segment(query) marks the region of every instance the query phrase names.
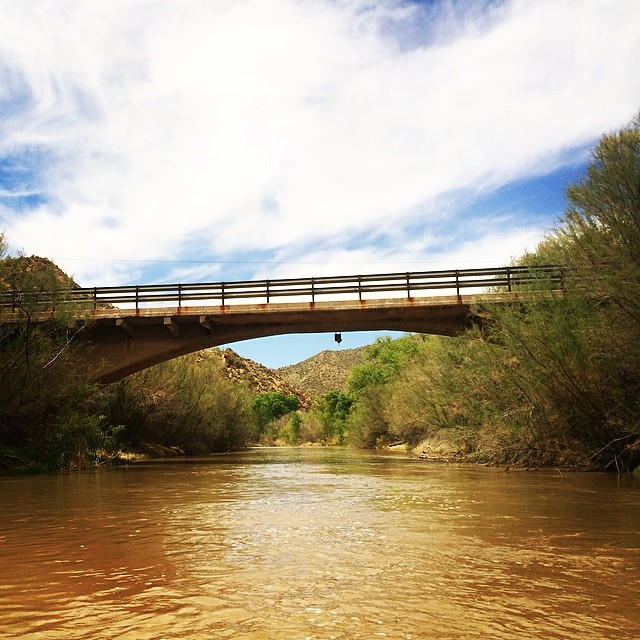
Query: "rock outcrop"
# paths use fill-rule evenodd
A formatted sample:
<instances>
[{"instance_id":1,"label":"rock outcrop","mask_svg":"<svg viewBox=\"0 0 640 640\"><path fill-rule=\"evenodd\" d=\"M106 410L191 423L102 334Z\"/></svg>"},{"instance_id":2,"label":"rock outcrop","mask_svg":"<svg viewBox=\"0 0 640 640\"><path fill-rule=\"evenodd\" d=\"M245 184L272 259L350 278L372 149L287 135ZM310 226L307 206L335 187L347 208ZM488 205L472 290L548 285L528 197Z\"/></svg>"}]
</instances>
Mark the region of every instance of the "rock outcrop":
<instances>
[{"instance_id":1,"label":"rock outcrop","mask_svg":"<svg viewBox=\"0 0 640 640\"><path fill-rule=\"evenodd\" d=\"M223 370L229 379L235 382L246 382L255 393L261 393L273 391L281 392L287 395L291 394L297 396L303 408L310 408L313 399L302 389L280 375L278 371L269 368L261 364L240 356L231 349L227 348L222 350L210 350L217 355L222 361Z\"/></svg>"}]
</instances>

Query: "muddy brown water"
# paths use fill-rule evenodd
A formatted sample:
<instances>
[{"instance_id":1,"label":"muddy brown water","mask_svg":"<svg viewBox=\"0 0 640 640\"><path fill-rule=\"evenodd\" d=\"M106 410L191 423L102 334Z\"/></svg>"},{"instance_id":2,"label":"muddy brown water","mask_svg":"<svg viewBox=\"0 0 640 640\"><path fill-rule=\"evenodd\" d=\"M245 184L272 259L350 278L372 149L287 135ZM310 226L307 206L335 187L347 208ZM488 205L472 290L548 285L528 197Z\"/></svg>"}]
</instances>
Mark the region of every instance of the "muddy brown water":
<instances>
[{"instance_id":1,"label":"muddy brown water","mask_svg":"<svg viewBox=\"0 0 640 640\"><path fill-rule=\"evenodd\" d=\"M292 640L390 638L395 639L640 638L640 478L631 476L560 473L556 471L522 472L428 463L397 456L329 448L255 450L197 460L169 460L55 476L1 476L0 486L0 638L69 639L121 639L220 638Z\"/></svg>"}]
</instances>

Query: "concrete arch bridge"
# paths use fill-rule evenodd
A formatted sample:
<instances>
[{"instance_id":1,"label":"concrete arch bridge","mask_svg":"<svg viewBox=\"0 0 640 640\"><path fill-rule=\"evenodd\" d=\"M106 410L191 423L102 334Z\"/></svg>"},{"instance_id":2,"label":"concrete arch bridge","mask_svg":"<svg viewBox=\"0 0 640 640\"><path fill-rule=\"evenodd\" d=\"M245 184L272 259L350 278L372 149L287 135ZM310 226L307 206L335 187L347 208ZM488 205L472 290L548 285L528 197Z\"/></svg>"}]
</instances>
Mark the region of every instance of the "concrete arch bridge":
<instances>
[{"instance_id":1,"label":"concrete arch bridge","mask_svg":"<svg viewBox=\"0 0 640 640\"><path fill-rule=\"evenodd\" d=\"M561 283L561 271L554 267L501 267L493 268L395 273L349 276L185 284L163 284L70 289L62 302L79 305L78 320L89 321L80 335L90 346L88 354L92 380L109 383L156 364L191 352L253 338L295 333L342 332L361 330L393 330L454 336L474 322L474 309L481 303L505 304L521 298L523 289L545 283ZM20 300L30 292L10 291L0 294L4 322L19 322ZM34 321L51 319L53 299L40 295L41 310L33 315Z\"/></svg>"}]
</instances>

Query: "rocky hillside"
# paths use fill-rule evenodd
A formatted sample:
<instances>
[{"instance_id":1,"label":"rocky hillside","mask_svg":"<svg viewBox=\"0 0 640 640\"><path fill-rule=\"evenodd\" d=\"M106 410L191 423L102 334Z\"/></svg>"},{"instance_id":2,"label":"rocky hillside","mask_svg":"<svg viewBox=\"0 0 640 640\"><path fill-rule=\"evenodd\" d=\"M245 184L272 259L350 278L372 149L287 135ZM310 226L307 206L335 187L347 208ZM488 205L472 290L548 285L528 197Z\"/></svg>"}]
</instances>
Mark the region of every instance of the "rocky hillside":
<instances>
[{"instance_id":1,"label":"rocky hillside","mask_svg":"<svg viewBox=\"0 0 640 640\"><path fill-rule=\"evenodd\" d=\"M301 390L310 397L317 397L333 390L345 391L346 381L352 367L362 362L362 348L357 349L334 350L326 350L302 362L277 369L276 372L288 383Z\"/></svg>"},{"instance_id":2,"label":"rocky hillside","mask_svg":"<svg viewBox=\"0 0 640 640\"><path fill-rule=\"evenodd\" d=\"M72 288L78 286L71 277L70 277L49 259L31 255L33 256L26 256L10 257L0 260L0 286L7 289L20 288L20 282L29 274L40 274L45 275L52 274L55 280L62 287L68 287Z\"/></svg>"},{"instance_id":3,"label":"rocky hillside","mask_svg":"<svg viewBox=\"0 0 640 640\"><path fill-rule=\"evenodd\" d=\"M221 360L223 369L227 377L232 381L248 383L253 392L260 393L278 391L298 397L304 409L310 408L314 399L319 397L332 390L345 390L347 378L352 367L362 362L362 349L352 349L336 351L326 350L300 363L274 370L254 361L244 358L231 349L211 349L200 352L198 357L203 359L214 358Z\"/></svg>"},{"instance_id":4,"label":"rocky hillside","mask_svg":"<svg viewBox=\"0 0 640 640\"><path fill-rule=\"evenodd\" d=\"M274 391L295 395L300 401L303 408L309 408L311 404L311 398L305 391L280 375L277 370L270 369L258 363L240 356L230 348L222 350L213 349L206 352L221 358L224 371L228 378L237 382L247 382L254 392L259 393Z\"/></svg>"}]
</instances>

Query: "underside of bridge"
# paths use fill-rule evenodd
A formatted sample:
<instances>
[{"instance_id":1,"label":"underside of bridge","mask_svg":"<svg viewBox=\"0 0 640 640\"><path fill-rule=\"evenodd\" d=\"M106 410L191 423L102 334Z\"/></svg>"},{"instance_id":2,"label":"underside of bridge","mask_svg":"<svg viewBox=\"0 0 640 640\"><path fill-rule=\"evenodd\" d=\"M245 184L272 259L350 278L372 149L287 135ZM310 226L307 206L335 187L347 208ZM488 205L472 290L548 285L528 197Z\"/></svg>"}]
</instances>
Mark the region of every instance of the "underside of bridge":
<instances>
[{"instance_id":1,"label":"underside of bridge","mask_svg":"<svg viewBox=\"0 0 640 640\"><path fill-rule=\"evenodd\" d=\"M130 310L116 309L97 309L83 336L90 346L89 355L93 380L105 383L112 382L159 363L191 352L253 338L286 334L303 333L390 330L452 336L459 333L473 321L472 307L478 296L447 296L441 297L310 303L289 303L261 305L234 305L210 307L186 307Z\"/></svg>"}]
</instances>

